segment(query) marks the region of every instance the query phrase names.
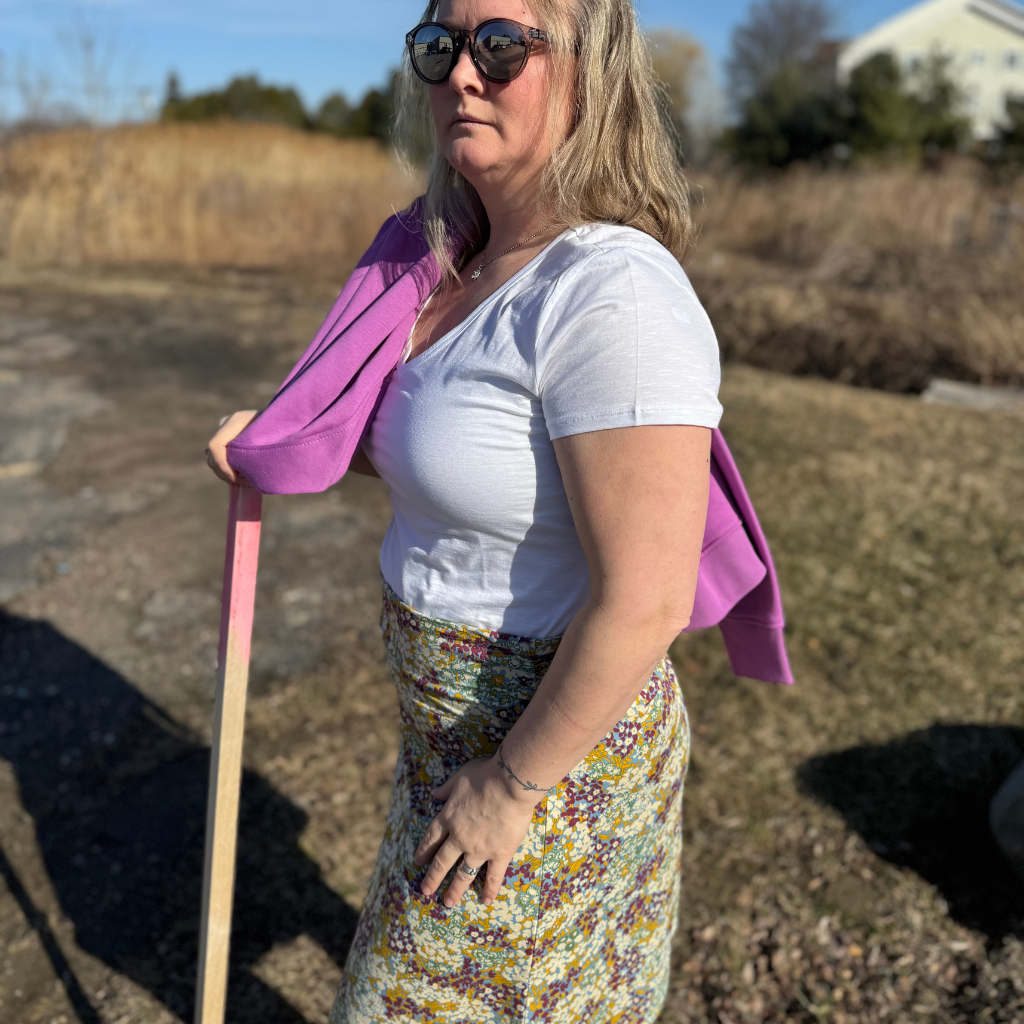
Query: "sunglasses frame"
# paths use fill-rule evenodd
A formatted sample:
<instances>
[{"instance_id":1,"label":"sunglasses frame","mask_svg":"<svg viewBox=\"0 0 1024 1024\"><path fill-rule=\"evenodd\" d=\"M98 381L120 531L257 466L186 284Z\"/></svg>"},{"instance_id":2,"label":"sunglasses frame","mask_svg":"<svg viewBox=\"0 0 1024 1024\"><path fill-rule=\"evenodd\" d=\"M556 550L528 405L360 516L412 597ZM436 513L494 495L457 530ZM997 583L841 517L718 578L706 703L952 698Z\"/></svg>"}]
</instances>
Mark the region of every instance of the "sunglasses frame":
<instances>
[{"instance_id":1,"label":"sunglasses frame","mask_svg":"<svg viewBox=\"0 0 1024 1024\"><path fill-rule=\"evenodd\" d=\"M546 31L527 26L510 18L492 18L482 22L472 30L460 29L452 29L440 22L423 22L406 34L406 41L413 70L421 80L430 85L438 85L446 83L459 60L464 45L468 40L469 46L468 52L475 68L487 81L497 84L506 84L514 80L526 68L532 49L533 43L537 41L548 42L548 35ZM513 25L521 30L526 40L526 51L521 65L515 73L508 78L494 78L483 69L475 51L477 35L482 28L492 23L503 23ZM421 73L417 67L413 48L416 34L425 27L436 27L444 30L453 41L452 61L448 71L442 79L430 79Z\"/></svg>"}]
</instances>

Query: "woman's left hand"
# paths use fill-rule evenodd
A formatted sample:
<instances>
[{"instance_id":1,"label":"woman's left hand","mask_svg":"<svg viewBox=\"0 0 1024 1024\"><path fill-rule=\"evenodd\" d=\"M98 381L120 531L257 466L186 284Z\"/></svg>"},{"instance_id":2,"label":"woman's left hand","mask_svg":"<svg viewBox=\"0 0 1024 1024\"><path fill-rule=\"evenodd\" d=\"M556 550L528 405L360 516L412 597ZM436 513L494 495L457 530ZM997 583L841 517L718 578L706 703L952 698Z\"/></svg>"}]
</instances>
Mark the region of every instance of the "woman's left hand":
<instances>
[{"instance_id":1,"label":"woman's left hand","mask_svg":"<svg viewBox=\"0 0 1024 1024\"><path fill-rule=\"evenodd\" d=\"M537 801L537 793L517 793L508 783L495 758L482 758L466 763L442 785L432 791L433 798L445 801L445 805L428 827L414 855L415 864L422 866L432 859L430 868L421 884L421 891L427 895L434 893L448 872L462 856L462 862L446 892L443 903L449 908L459 903L479 870L486 868L486 879L481 897L483 905L492 902L499 892L508 866L527 833ZM467 874L462 865L475 870Z\"/></svg>"}]
</instances>

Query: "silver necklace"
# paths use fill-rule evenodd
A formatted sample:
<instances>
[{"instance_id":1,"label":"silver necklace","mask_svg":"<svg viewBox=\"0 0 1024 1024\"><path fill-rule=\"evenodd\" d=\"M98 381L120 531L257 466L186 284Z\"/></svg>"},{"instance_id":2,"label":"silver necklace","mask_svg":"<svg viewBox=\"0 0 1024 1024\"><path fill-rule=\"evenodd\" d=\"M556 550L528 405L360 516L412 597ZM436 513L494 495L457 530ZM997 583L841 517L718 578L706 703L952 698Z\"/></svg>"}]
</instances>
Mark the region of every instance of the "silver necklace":
<instances>
[{"instance_id":1,"label":"silver necklace","mask_svg":"<svg viewBox=\"0 0 1024 1024\"><path fill-rule=\"evenodd\" d=\"M488 260L481 262L471 275L471 279L475 280L479 278L482 271L489 263L523 245L535 238L545 230L543 228L527 238L519 242ZM486 245L483 252L486 253Z\"/></svg>"}]
</instances>

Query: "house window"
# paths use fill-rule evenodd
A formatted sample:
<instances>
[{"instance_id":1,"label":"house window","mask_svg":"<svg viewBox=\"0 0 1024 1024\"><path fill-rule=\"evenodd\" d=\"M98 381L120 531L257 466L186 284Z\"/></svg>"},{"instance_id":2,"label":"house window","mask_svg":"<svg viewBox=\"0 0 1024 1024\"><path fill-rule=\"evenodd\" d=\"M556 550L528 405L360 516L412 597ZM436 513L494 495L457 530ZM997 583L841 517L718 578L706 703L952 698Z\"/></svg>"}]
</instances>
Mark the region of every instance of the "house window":
<instances>
[{"instance_id":1,"label":"house window","mask_svg":"<svg viewBox=\"0 0 1024 1024\"><path fill-rule=\"evenodd\" d=\"M1013 70L1017 70L1024 66L1024 55L1019 51L1010 50L1006 52L1004 59L1005 68Z\"/></svg>"},{"instance_id":2,"label":"house window","mask_svg":"<svg viewBox=\"0 0 1024 1024\"><path fill-rule=\"evenodd\" d=\"M976 66L984 65L986 57L986 55L984 51L977 50L971 53L970 60L971 65Z\"/></svg>"}]
</instances>

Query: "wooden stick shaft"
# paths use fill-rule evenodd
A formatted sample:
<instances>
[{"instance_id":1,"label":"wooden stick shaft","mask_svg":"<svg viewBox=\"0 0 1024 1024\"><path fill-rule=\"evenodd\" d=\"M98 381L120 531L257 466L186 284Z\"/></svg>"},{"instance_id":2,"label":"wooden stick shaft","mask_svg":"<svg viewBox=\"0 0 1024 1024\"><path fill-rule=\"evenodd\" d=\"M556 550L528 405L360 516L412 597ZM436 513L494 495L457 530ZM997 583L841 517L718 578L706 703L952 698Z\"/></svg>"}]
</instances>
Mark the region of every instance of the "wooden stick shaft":
<instances>
[{"instance_id":1,"label":"wooden stick shaft","mask_svg":"<svg viewBox=\"0 0 1024 1024\"><path fill-rule=\"evenodd\" d=\"M232 485L230 495L217 680L209 780L201 931L194 1024L223 1024L225 1013L245 712L261 520L262 493L246 485Z\"/></svg>"}]
</instances>

